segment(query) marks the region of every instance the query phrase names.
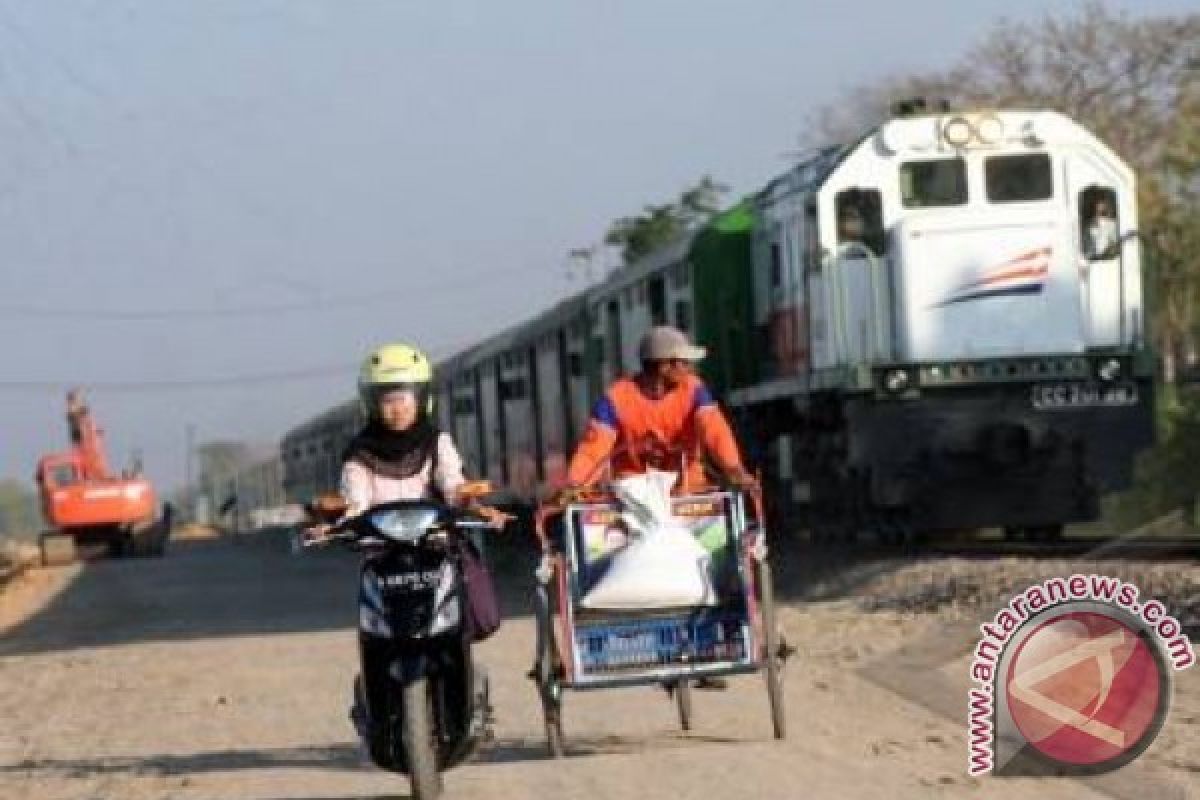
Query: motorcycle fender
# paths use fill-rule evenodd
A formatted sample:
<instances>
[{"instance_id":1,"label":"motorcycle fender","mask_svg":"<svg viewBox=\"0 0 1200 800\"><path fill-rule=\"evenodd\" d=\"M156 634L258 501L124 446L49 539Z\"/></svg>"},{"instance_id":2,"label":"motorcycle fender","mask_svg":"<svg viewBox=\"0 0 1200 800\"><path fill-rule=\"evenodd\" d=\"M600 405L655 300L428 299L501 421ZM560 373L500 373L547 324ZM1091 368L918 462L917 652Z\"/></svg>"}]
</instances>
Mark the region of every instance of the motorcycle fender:
<instances>
[{"instance_id":1,"label":"motorcycle fender","mask_svg":"<svg viewBox=\"0 0 1200 800\"><path fill-rule=\"evenodd\" d=\"M413 653L396 658L389 667L389 675L402 686L407 686L430 673L430 660L425 653Z\"/></svg>"}]
</instances>

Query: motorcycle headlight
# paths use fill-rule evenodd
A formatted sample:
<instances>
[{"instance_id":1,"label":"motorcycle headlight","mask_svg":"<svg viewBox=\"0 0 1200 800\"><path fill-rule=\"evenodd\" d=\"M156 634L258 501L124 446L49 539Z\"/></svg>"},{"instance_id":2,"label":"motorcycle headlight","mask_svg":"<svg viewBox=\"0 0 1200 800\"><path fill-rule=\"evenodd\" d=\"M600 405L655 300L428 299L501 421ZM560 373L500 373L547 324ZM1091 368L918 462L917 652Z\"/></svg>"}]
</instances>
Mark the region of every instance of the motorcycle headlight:
<instances>
[{"instance_id":1,"label":"motorcycle headlight","mask_svg":"<svg viewBox=\"0 0 1200 800\"><path fill-rule=\"evenodd\" d=\"M382 535L395 540L414 542L438 521L438 512L433 509L403 509L381 511L371 514L369 519L373 527Z\"/></svg>"}]
</instances>

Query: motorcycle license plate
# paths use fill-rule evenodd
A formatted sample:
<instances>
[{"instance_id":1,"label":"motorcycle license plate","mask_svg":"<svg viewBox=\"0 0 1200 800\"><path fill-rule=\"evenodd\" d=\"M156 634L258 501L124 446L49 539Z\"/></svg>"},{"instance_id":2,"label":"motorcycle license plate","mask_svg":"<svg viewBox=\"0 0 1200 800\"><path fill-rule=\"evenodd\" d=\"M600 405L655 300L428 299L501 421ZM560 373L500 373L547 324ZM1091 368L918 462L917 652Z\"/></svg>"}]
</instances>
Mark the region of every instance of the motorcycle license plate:
<instances>
[{"instance_id":1,"label":"motorcycle license plate","mask_svg":"<svg viewBox=\"0 0 1200 800\"><path fill-rule=\"evenodd\" d=\"M1032 387L1032 406L1035 410L1042 411L1066 410L1093 407L1119 407L1136 405L1138 401L1138 391L1136 385L1129 383L1107 384L1081 383L1056 383L1052 384L1039 384Z\"/></svg>"},{"instance_id":2,"label":"motorcycle license plate","mask_svg":"<svg viewBox=\"0 0 1200 800\"><path fill-rule=\"evenodd\" d=\"M410 571L395 573L383 577L382 581L386 589L405 592L425 591L437 587L440 582L442 575L442 569L434 569L432 570Z\"/></svg>"}]
</instances>

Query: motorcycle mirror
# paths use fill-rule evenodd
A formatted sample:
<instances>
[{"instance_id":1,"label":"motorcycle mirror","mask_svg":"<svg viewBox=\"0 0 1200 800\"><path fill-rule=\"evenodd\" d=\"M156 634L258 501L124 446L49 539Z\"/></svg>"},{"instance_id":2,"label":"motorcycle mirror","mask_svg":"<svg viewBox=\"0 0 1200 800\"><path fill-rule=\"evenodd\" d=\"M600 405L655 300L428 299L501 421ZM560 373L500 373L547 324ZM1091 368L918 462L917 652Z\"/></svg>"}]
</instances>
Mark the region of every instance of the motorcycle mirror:
<instances>
[{"instance_id":1,"label":"motorcycle mirror","mask_svg":"<svg viewBox=\"0 0 1200 800\"><path fill-rule=\"evenodd\" d=\"M315 497L305 505L306 512L312 517L323 522L334 522L346 513L348 505L344 498L335 493L326 493Z\"/></svg>"}]
</instances>

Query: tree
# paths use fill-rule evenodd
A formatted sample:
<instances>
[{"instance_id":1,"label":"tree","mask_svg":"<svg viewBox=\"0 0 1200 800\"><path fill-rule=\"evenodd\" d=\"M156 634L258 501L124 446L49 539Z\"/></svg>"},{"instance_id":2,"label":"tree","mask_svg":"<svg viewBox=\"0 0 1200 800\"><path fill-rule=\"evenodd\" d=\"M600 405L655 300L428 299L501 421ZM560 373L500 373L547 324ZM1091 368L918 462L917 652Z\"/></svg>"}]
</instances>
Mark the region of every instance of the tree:
<instances>
[{"instance_id":1,"label":"tree","mask_svg":"<svg viewBox=\"0 0 1200 800\"><path fill-rule=\"evenodd\" d=\"M20 482L12 479L0 480L0 536L32 535L40 528L40 519L36 494Z\"/></svg>"},{"instance_id":2,"label":"tree","mask_svg":"<svg viewBox=\"0 0 1200 800\"><path fill-rule=\"evenodd\" d=\"M1155 287L1161 295L1155 321L1156 339L1163 357L1164 379L1174 383L1178 360L1186 367L1194 367L1198 360L1197 343L1200 308L1200 51L1190 61L1180 89L1172 127L1168 133L1164 154L1162 204L1154 213L1156 225L1148 238Z\"/></svg>"},{"instance_id":3,"label":"tree","mask_svg":"<svg viewBox=\"0 0 1200 800\"><path fill-rule=\"evenodd\" d=\"M611 224L605 236L605 244L620 248L623 263L628 265L681 237L689 230L706 221L720 210L720 198L729 189L709 176L704 176L698 183L682 192L677 201L659 205L647 205L641 215L620 218Z\"/></svg>"}]
</instances>

